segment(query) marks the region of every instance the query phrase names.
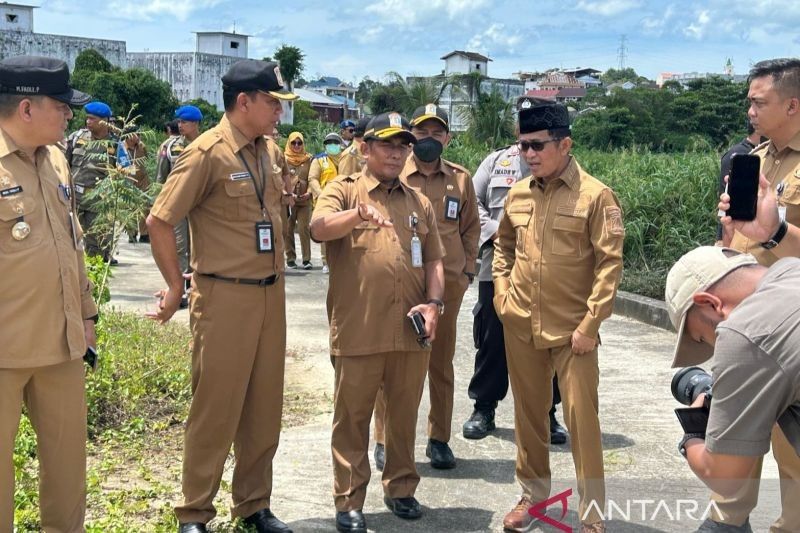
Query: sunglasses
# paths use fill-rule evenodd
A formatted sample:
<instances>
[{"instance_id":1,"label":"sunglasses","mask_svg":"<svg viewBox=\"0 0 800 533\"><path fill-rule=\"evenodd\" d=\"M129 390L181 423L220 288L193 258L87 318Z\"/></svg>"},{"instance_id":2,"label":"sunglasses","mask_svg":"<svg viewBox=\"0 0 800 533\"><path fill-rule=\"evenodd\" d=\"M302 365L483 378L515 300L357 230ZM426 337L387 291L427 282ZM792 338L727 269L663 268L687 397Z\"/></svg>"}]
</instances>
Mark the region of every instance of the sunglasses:
<instances>
[{"instance_id":1,"label":"sunglasses","mask_svg":"<svg viewBox=\"0 0 800 533\"><path fill-rule=\"evenodd\" d=\"M346 131L350 133L354 133L354 128L347 128Z\"/></svg>"},{"instance_id":2,"label":"sunglasses","mask_svg":"<svg viewBox=\"0 0 800 533\"><path fill-rule=\"evenodd\" d=\"M291 141L291 145L300 146L301 146L305 143L303 141L299 140L293 140L295 141Z\"/></svg>"},{"instance_id":3,"label":"sunglasses","mask_svg":"<svg viewBox=\"0 0 800 533\"><path fill-rule=\"evenodd\" d=\"M522 140L518 141L518 147L522 153L526 153L530 149L536 152L539 152L543 151L548 143L557 142L563 139L560 138L555 138L541 141L536 140L534 141L530 141Z\"/></svg>"}]
</instances>

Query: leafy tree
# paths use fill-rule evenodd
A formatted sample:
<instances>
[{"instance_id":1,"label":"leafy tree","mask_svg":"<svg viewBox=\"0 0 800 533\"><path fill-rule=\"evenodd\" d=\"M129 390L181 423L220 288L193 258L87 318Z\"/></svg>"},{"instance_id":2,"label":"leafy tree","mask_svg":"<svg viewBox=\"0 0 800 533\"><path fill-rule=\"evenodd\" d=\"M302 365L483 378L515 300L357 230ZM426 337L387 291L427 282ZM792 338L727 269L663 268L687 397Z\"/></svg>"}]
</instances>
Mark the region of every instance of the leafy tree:
<instances>
[{"instance_id":1,"label":"leafy tree","mask_svg":"<svg viewBox=\"0 0 800 533\"><path fill-rule=\"evenodd\" d=\"M618 69L610 68L605 73L601 74L600 78L603 83L607 85L612 83L629 81L639 83L650 81L646 78L638 75L633 68L627 67L629 68Z\"/></svg>"},{"instance_id":2,"label":"leafy tree","mask_svg":"<svg viewBox=\"0 0 800 533\"><path fill-rule=\"evenodd\" d=\"M112 72L115 68L107 59L94 49L87 49L80 53L76 58L74 72L82 71L87 72Z\"/></svg>"},{"instance_id":3,"label":"leafy tree","mask_svg":"<svg viewBox=\"0 0 800 533\"><path fill-rule=\"evenodd\" d=\"M381 85L380 82L373 80L366 76L359 83L357 88L356 97L356 101L361 103L368 104L371 98L372 94L375 89Z\"/></svg>"},{"instance_id":4,"label":"leafy tree","mask_svg":"<svg viewBox=\"0 0 800 533\"><path fill-rule=\"evenodd\" d=\"M315 111L309 102L299 100L294 103L294 122L296 123L313 120L318 120L319 116L319 112Z\"/></svg>"},{"instance_id":5,"label":"leafy tree","mask_svg":"<svg viewBox=\"0 0 800 533\"><path fill-rule=\"evenodd\" d=\"M222 113L215 106L203 99L194 99L187 102L186 104L195 106L199 108L203 115L203 119L200 124L200 130L204 131L218 124L222 117Z\"/></svg>"},{"instance_id":6,"label":"leafy tree","mask_svg":"<svg viewBox=\"0 0 800 533\"><path fill-rule=\"evenodd\" d=\"M370 95L367 104L372 114L378 114L390 111L396 111L402 108L404 96L404 89L399 83L393 81L386 84L379 83L375 86Z\"/></svg>"},{"instance_id":7,"label":"leafy tree","mask_svg":"<svg viewBox=\"0 0 800 533\"><path fill-rule=\"evenodd\" d=\"M283 44L274 52L274 59L279 62L282 75L290 90L294 87L294 83L303 72L305 55L298 47L285 44Z\"/></svg>"},{"instance_id":8,"label":"leafy tree","mask_svg":"<svg viewBox=\"0 0 800 533\"><path fill-rule=\"evenodd\" d=\"M478 84L477 104L466 107L461 118L468 124L467 134L475 141L493 146L500 146L513 137L514 113L514 105L505 99L497 87L493 85L490 92L486 93L481 91Z\"/></svg>"}]
</instances>

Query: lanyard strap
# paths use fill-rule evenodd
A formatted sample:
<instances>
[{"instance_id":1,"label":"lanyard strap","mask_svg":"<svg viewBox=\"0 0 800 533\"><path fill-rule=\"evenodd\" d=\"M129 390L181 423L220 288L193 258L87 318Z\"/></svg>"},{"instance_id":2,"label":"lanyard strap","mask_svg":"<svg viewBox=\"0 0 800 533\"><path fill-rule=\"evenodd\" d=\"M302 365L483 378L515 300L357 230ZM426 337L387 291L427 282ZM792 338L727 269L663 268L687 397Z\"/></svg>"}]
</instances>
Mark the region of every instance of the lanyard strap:
<instances>
[{"instance_id":1,"label":"lanyard strap","mask_svg":"<svg viewBox=\"0 0 800 533\"><path fill-rule=\"evenodd\" d=\"M266 221L266 210L264 202L264 194L266 187L266 176L262 159L259 171L260 169L260 181L261 179L260 189L258 183L255 178L255 176L241 151L240 150L237 154L251 178L253 182L255 190L262 212L262 216Z\"/></svg>"}]
</instances>

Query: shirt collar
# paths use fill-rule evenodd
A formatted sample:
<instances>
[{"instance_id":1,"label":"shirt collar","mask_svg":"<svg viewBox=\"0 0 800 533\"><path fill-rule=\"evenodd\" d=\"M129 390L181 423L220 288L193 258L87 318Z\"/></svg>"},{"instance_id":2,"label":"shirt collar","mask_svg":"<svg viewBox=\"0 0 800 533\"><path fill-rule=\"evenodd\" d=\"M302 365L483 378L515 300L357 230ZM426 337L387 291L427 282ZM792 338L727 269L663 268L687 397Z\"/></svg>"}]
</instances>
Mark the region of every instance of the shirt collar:
<instances>
[{"instance_id":1,"label":"shirt collar","mask_svg":"<svg viewBox=\"0 0 800 533\"><path fill-rule=\"evenodd\" d=\"M247 138L237 127L232 124L228 118L227 114L224 114L219 124L223 131L228 142L235 152L238 152L247 146L252 144L252 140ZM263 137L258 137L255 141L257 146L260 141L263 141Z\"/></svg>"},{"instance_id":2,"label":"shirt collar","mask_svg":"<svg viewBox=\"0 0 800 533\"><path fill-rule=\"evenodd\" d=\"M361 179L365 180L365 184L368 192L370 192L377 188L381 185L381 182L369 171L368 167L364 167L361 175ZM404 192L407 185L402 179L398 179L398 188Z\"/></svg>"},{"instance_id":3,"label":"shirt collar","mask_svg":"<svg viewBox=\"0 0 800 533\"><path fill-rule=\"evenodd\" d=\"M18 152L23 153L21 149L6 131L0 128L0 158L3 158L11 154ZM34 156L38 158L42 152L47 150L47 146L39 146L36 151Z\"/></svg>"},{"instance_id":4,"label":"shirt collar","mask_svg":"<svg viewBox=\"0 0 800 533\"><path fill-rule=\"evenodd\" d=\"M425 176L419 169L417 164L417 160L412 152L408 157L403 170L401 173L401 178L406 178L416 173ZM452 176L453 172L452 168L444 163L444 160L440 157L434 173L427 177L433 177L441 173L446 177Z\"/></svg>"},{"instance_id":5,"label":"shirt collar","mask_svg":"<svg viewBox=\"0 0 800 533\"><path fill-rule=\"evenodd\" d=\"M569 188L575 191L579 189L579 181L580 168L575 159L574 156L570 155L570 159L568 165L556 179L558 179L565 183ZM531 186L535 185L539 185L540 181L534 176L531 180Z\"/></svg>"},{"instance_id":6,"label":"shirt collar","mask_svg":"<svg viewBox=\"0 0 800 533\"><path fill-rule=\"evenodd\" d=\"M785 149L790 149L794 151L800 152L800 130L790 141ZM768 144L767 150L769 154L775 156L778 152L778 150L774 143L770 140Z\"/></svg>"}]
</instances>

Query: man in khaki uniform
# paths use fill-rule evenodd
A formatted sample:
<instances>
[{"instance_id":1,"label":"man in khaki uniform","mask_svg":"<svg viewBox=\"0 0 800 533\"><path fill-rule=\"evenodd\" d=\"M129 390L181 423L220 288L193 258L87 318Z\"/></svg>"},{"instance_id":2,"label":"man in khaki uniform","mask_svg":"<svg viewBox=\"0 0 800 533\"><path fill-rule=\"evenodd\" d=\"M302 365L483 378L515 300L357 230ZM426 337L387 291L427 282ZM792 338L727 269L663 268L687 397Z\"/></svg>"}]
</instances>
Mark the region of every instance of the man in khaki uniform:
<instances>
[{"instance_id":1,"label":"man in khaki uniform","mask_svg":"<svg viewBox=\"0 0 800 533\"><path fill-rule=\"evenodd\" d=\"M281 421L285 349L285 310L283 242L280 212L283 185L279 147L263 135L270 132L282 114L280 101L296 98L284 89L277 63L243 59L232 66L222 79L225 114L219 125L201 135L178 159L148 218L154 258L167 283L157 311L148 315L162 323L168 321L178 307L183 290L183 278L176 252L173 226L188 215L193 239L191 266L193 270L190 323L193 335L192 374L193 398L186 427L182 486L185 503L175 508L181 532L206 532L205 524L216 515L212 501L218 489L226 458L233 442L235 461L232 484L233 514L261 533L292 531L271 513L272 461L278 445Z\"/></svg>"},{"instance_id":2,"label":"man in khaki uniform","mask_svg":"<svg viewBox=\"0 0 800 533\"><path fill-rule=\"evenodd\" d=\"M37 436L37 453L40 469L40 490L41 530L65 532L83 531L86 496L86 409L83 360L88 346L96 346L95 327L97 311L85 270L83 248L69 168L61 151L56 147L73 115L70 107L86 103L90 97L70 88L67 64L57 59L22 56L0 60L0 273L0 325L0 504L0 532L9 533L14 530L14 444L23 403Z\"/></svg>"},{"instance_id":3,"label":"man in khaki uniform","mask_svg":"<svg viewBox=\"0 0 800 533\"><path fill-rule=\"evenodd\" d=\"M777 59L759 62L750 70L750 83L748 97L750 101L749 118L757 133L771 140L757 147L754 151L762 160L762 172L777 195L783 219L792 224L800 226L800 59ZM776 426L772 433L772 451L778 466L781 485L782 515L770 528L771 533L795 532L800 530L800 464L800 457L795 453L780 428ZM751 531L748 516L757 504L762 462L759 458L751 475L753 482L746 484L733 499L716 494L711 495L723 516L716 513L700 527L700 532L727 531ZM754 255L761 265L770 266L781 257L773 251L769 241L765 244L749 239L739 232L732 233L725 231L723 235L723 245Z\"/></svg>"},{"instance_id":4,"label":"man in khaki uniform","mask_svg":"<svg viewBox=\"0 0 800 533\"><path fill-rule=\"evenodd\" d=\"M364 117L359 120L355 127L353 141L342 153L338 167L338 171L340 175L351 175L362 171L366 162L361 152L361 146L367 125L371 119Z\"/></svg>"},{"instance_id":5,"label":"man in khaki uniform","mask_svg":"<svg viewBox=\"0 0 800 533\"><path fill-rule=\"evenodd\" d=\"M582 170L570 153L572 145L567 108L561 104L546 103L519 112L520 148L533 175L516 183L507 196L505 210L498 229L493 266L495 292L494 305L503 324L508 365L515 406L515 429L517 449L516 474L523 493L518 505L503 519L506 529L525 531L534 519L529 513L530 506L548 499L550 491L549 445L550 437L548 412L552 402L552 380L554 371L558 378L567 428L571 436L580 499L579 516L585 517L582 533L605 531L597 511L586 512L593 501L598 509L605 509L604 470L598 411L598 332L602 321L610 315L621 272L624 231L620 207L612 190Z\"/></svg>"},{"instance_id":6,"label":"man in khaki uniform","mask_svg":"<svg viewBox=\"0 0 800 533\"><path fill-rule=\"evenodd\" d=\"M130 131L123 133L123 138L118 149L118 163L135 182L137 188L145 193L150 187L150 182L145 163L147 155L147 147L140 139L134 128ZM138 221L133 221L126 230L131 244L137 242L136 236L138 232L139 242L149 243L149 237L146 226L146 216L142 216Z\"/></svg>"},{"instance_id":7,"label":"man in khaki uniform","mask_svg":"<svg viewBox=\"0 0 800 533\"><path fill-rule=\"evenodd\" d=\"M108 172L116 163L116 156L117 143L108 124L113 114L111 108L103 102L95 101L85 105L83 109L87 112L86 126L70 135L67 141L66 158L70 167L75 187L75 194L78 206L77 214L82 228L86 231L85 238L86 253L91 256L101 255L105 261L110 261L113 266L118 263L111 256L112 238L108 229L92 228L98 215L91 202L84 197L102 180L108 177Z\"/></svg>"},{"instance_id":8,"label":"man in khaki uniform","mask_svg":"<svg viewBox=\"0 0 800 533\"><path fill-rule=\"evenodd\" d=\"M444 313L437 330L437 340L433 343L429 367L430 412L428 419L428 442L425 453L431 460L431 466L438 469L455 468L455 458L448 444L451 434L454 392L454 377L453 360L455 348L457 319L465 290L474 279L480 226L475 190L469 172L462 167L441 158L442 152L450 140L448 115L445 110L431 103L416 109L411 121L413 133L417 141L401 175L401 179L421 192L431 201L446 254L443 260L445 274ZM376 466L382 467L384 452L384 399L379 395L375 414Z\"/></svg>"},{"instance_id":9,"label":"man in khaki uniform","mask_svg":"<svg viewBox=\"0 0 800 533\"><path fill-rule=\"evenodd\" d=\"M435 214L429 200L399 179L413 138L407 121L396 112L376 116L369 124L362 147L367 164L363 173L340 177L329 183L317 204L312 219L312 238L328 242L331 274L327 304L331 331L331 353L335 369L334 412L332 443L337 531L367 532L362 510L370 475L368 456L369 426L378 388L383 386L386 402L386 466L383 473L384 502L399 518L412 519L422 516L420 506L414 495L419 479L413 458L417 414L429 358L426 340L434 340L443 290L443 251L437 228ZM407 317L418 311L425 318L425 338L417 337Z\"/></svg>"}]
</instances>

